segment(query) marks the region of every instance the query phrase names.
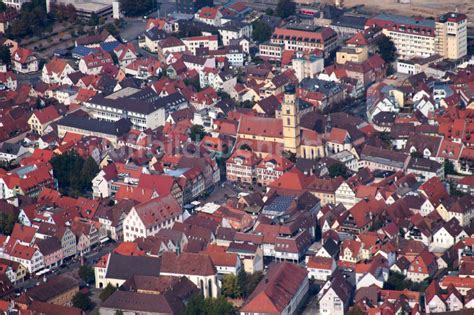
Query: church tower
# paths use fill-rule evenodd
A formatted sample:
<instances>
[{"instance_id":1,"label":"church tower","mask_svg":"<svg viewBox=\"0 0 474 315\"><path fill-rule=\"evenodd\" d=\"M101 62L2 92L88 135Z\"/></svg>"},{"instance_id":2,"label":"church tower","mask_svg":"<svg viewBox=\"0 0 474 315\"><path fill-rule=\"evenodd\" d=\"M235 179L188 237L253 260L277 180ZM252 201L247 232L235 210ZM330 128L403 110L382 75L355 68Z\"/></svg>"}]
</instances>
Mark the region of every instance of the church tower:
<instances>
[{"instance_id":1,"label":"church tower","mask_svg":"<svg viewBox=\"0 0 474 315\"><path fill-rule=\"evenodd\" d=\"M298 156L300 155L300 124L299 109L296 100L296 90L294 85L288 84L285 88L284 98L281 111L281 117L283 124L284 150L294 153Z\"/></svg>"}]
</instances>

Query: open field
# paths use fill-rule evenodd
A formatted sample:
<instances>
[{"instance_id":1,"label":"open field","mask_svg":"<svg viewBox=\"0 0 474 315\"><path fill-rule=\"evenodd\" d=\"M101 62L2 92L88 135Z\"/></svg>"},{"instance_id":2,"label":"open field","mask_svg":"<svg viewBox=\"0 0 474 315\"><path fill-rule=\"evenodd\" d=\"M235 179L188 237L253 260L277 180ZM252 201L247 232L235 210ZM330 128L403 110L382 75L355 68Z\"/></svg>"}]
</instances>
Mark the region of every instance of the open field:
<instances>
[{"instance_id":1,"label":"open field","mask_svg":"<svg viewBox=\"0 0 474 315\"><path fill-rule=\"evenodd\" d=\"M411 3L407 4L402 4L395 0L376 0L378 1L370 0L371 1L363 0L344 0L345 7L350 7L364 4L366 9L372 12L385 12L410 16L415 15L421 15L427 17L435 17L448 11L455 11L457 7L459 12L467 14L471 25L474 23L474 1L470 0L411 0Z\"/></svg>"}]
</instances>

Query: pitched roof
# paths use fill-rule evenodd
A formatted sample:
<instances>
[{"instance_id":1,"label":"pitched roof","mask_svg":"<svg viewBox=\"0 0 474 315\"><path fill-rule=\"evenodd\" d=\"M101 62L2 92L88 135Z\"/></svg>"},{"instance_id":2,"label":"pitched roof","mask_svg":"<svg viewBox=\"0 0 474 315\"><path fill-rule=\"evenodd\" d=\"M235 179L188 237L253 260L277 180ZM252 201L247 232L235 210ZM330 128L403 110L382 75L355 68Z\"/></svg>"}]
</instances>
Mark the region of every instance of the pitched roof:
<instances>
[{"instance_id":1,"label":"pitched roof","mask_svg":"<svg viewBox=\"0 0 474 315\"><path fill-rule=\"evenodd\" d=\"M303 268L294 264L284 262L271 265L268 272L255 289L246 301L240 311L246 313L255 313L278 314L282 312L288 305L291 300L299 290L304 281L307 281L307 271Z\"/></svg>"},{"instance_id":2,"label":"pitched roof","mask_svg":"<svg viewBox=\"0 0 474 315\"><path fill-rule=\"evenodd\" d=\"M135 210L140 218L144 224L146 228L153 226L158 225L165 221L176 217L180 215L182 211L181 207L173 196L169 195L165 195L153 199L138 205L134 207Z\"/></svg>"},{"instance_id":3,"label":"pitched roof","mask_svg":"<svg viewBox=\"0 0 474 315\"><path fill-rule=\"evenodd\" d=\"M191 253L185 252L178 256L172 252L164 252L162 256L161 267L161 272L166 273L184 275L193 275L206 276L215 275L217 272L212 260L209 255L203 254Z\"/></svg>"},{"instance_id":4,"label":"pitched roof","mask_svg":"<svg viewBox=\"0 0 474 315\"><path fill-rule=\"evenodd\" d=\"M107 267L106 278L113 279L119 279L126 280L135 275L152 276L158 276L160 273L161 258L142 256L123 256L115 253L111 253L110 256Z\"/></svg>"}]
</instances>

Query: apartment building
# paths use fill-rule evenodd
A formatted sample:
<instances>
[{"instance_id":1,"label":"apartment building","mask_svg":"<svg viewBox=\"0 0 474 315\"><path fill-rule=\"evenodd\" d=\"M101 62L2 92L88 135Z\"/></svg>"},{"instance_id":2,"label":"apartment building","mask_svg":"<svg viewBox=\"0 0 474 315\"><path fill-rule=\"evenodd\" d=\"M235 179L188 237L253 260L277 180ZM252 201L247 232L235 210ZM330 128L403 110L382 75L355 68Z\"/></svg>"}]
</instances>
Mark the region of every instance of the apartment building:
<instances>
[{"instance_id":1,"label":"apartment building","mask_svg":"<svg viewBox=\"0 0 474 315\"><path fill-rule=\"evenodd\" d=\"M317 56L313 54L309 54L305 55L302 51L298 51L295 57L292 61L291 67L295 72L296 77L297 77L299 82L306 78L316 78L317 74L324 70L324 59Z\"/></svg>"},{"instance_id":2,"label":"apartment building","mask_svg":"<svg viewBox=\"0 0 474 315\"><path fill-rule=\"evenodd\" d=\"M209 48L209 50L217 50L218 48L218 40L217 35L212 35L208 36L199 36L184 38L182 40L186 47L192 54L196 55L196 49L206 47L204 48Z\"/></svg>"},{"instance_id":3,"label":"apartment building","mask_svg":"<svg viewBox=\"0 0 474 315\"><path fill-rule=\"evenodd\" d=\"M174 197L170 195L159 197L133 207L132 209L125 218L123 223L124 231L124 240L127 242L132 242L137 238L145 238L157 234L160 229L172 227L175 221L182 222L182 211L181 207Z\"/></svg>"},{"instance_id":4,"label":"apartment building","mask_svg":"<svg viewBox=\"0 0 474 315\"><path fill-rule=\"evenodd\" d=\"M330 28L325 27L309 26L303 27L293 26L290 28L275 28L271 38L271 44L283 44L285 49L285 50L308 51L319 50L323 52L324 57L328 57L330 53L336 49L337 43L337 33Z\"/></svg>"},{"instance_id":5,"label":"apartment building","mask_svg":"<svg viewBox=\"0 0 474 315\"><path fill-rule=\"evenodd\" d=\"M281 61L282 55L285 48L285 44L276 44L271 42L270 40L259 45L259 55L263 60L274 61Z\"/></svg>"},{"instance_id":6,"label":"apartment building","mask_svg":"<svg viewBox=\"0 0 474 315\"><path fill-rule=\"evenodd\" d=\"M383 29L383 33L393 41L397 49L398 55L403 59L408 59L415 56L422 57L428 57L437 54L449 59L459 59L467 54L467 19L466 15L458 13L448 13L439 17L436 21L431 19L426 19L419 17L411 17L392 15L383 13L369 19L366 23L366 28L375 27L379 27Z\"/></svg>"},{"instance_id":7,"label":"apartment building","mask_svg":"<svg viewBox=\"0 0 474 315\"><path fill-rule=\"evenodd\" d=\"M398 54L403 60L414 56L427 57L435 54L435 22L432 20L387 14L383 13L369 19L366 23L366 28L373 27L379 27L383 29L383 34L389 37L394 43L397 49Z\"/></svg>"},{"instance_id":8,"label":"apartment building","mask_svg":"<svg viewBox=\"0 0 474 315\"><path fill-rule=\"evenodd\" d=\"M188 102L181 93L177 92L161 98L157 96L151 97L148 95L135 95L133 97L120 97L120 91L105 97L99 94L82 104L89 109L90 113L94 118L109 121L117 121L123 118L129 119L135 128L142 130L149 128L154 129L165 124L166 118L169 114L177 110L182 109L188 106Z\"/></svg>"},{"instance_id":9,"label":"apartment building","mask_svg":"<svg viewBox=\"0 0 474 315\"><path fill-rule=\"evenodd\" d=\"M450 12L439 17L435 23L436 29L436 39L435 44L436 52L446 58L456 60L467 55L467 16L463 14Z\"/></svg>"}]
</instances>

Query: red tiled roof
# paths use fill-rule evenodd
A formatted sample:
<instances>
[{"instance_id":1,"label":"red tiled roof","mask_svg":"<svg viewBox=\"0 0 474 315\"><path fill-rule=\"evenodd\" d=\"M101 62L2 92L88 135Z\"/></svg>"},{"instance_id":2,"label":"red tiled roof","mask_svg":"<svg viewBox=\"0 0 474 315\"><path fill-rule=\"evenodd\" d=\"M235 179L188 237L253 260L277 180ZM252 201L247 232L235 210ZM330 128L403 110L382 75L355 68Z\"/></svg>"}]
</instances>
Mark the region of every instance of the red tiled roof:
<instances>
[{"instance_id":1,"label":"red tiled roof","mask_svg":"<svg viewBox=\"0 0 474 315\"><path fill-rule=\"evenodd\" d=\"M304 281L307 281L307 271L299 266L285 262L272 265L266 276L259 284L254 291L249 297L240 311L244 313L254 313L279 314L287 307L292 298L293 298Z\"/></svg>"},{"instance_id":2,"label":"red tiled roof","mask_svg":"<svg viewBox=\"0 0 474 315\"><path fill-rule=\"evenodd\" d=\"M33 113L37 118L41 124L45 124L53 121L59 118L60 116L55 107L53 106L48 106L43 109L39 110L35 110Z\"/></svg>"},{"instance_id":3,"label":"red tiled roof","mask_svg":"<svg viewBox=\"0 0 474 315\"><path fill-rule=\"evenodd\" d=\"M179 216L182 212L181 206L178 203L175 198L170 195L158 197L136 206L134 208L140 218L143 222L146 228L153 226L158 225L165 221Z\"/></svg>"}]
</instances>

